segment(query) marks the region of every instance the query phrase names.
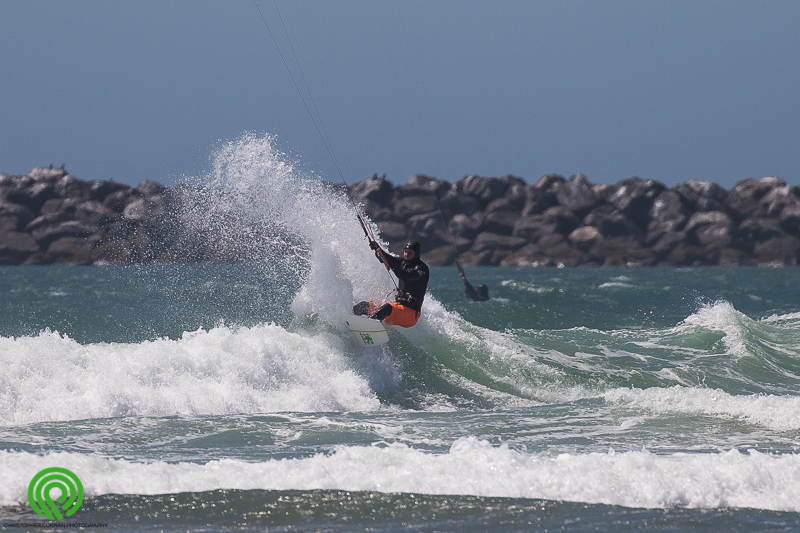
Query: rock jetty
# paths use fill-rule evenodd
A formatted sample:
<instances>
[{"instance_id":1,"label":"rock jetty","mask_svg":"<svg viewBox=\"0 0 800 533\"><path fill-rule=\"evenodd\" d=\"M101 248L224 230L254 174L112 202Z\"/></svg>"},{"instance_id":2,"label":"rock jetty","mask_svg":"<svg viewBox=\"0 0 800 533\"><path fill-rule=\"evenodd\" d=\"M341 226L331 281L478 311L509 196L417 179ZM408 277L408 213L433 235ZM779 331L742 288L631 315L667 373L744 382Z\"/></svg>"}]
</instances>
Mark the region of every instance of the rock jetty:
<instances>
[{"instance_id":1,"label":"rock jetty","mask_svg":"<svg viewBox=\"0 0 800 533\"><path fill-rule=\"evenodd\" d=\"M789 186L778 177L741 180L729 191L711 182L692 180L668 188L660 182L633 177L611 184L591 184L582 173L568 177L548 173L533 184L511 175L498 178L468 176L454 183L415 174L402 187L376 176L353 185L348 192L377 225L395 252L409 238L422 242L424 259L433 265L479 265L516 266L797 265L800 252L800 187ZM81 181L62 168L34 168L27 176L0 175L0 265L120 265L150 263L237 263L257 261L266 256L261 251L277 245L297 247L303 244L282 228L247 219L247 213L215 208L224 195L185 187L168 188L147 179L134 188L111 181Z\"/></svg>"},{"instance_id":2,"label":"rock jetty","mask_svg":"<svg viewBox=\"0 0 800 533\"><path fill-rule=\"evenodd\" d=\"M384 178L374 177L353 185L351 194L380 229L383 236L397 247L409 238L421 241L425 259L432 265L450 265L457 259L463 265L538 266L773 265L797 265L800 248L800 187L789 187L782 178L742 179L730 191L712 182L692 180L668 188L658 181L633 177L611 184L591 184L583 173L567 177L548 173L533 184L512 175L496 178L468 176L452 184L423 175L412 176L404 186L395 187Z\"/></svg>"}]
</instances>

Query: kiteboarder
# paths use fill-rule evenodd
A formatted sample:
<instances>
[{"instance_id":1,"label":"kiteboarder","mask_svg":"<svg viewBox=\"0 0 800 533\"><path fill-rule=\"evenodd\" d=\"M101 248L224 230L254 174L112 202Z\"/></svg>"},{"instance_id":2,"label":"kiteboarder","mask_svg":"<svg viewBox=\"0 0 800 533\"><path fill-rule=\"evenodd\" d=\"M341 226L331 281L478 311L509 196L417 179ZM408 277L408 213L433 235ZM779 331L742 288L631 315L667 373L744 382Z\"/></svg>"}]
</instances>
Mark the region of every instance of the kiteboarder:
<instances>
[{"instance_id":1,"label":"kiteboarder","mask_svg":"<svg viewBox=\"0 0 800 533\"><path fill-rule=\"evenodd\" d=\"M466 293L472 300L477 301L486 301L490 300L488 289L486 285L481 284L476 287L478 288L473 287L467 279L462 269L459 272L459 276L465 284L465 289Z\"/></svg>"},{"instance_id":2,"label":"kiteboarder","mask_svg":"<svg viewBox=\"0 0 800 533\"><path fill-rule=\"evenodd\" d=\"M419 318L429 279L429 267L420 259L420 244L415 241L410 241L405 245L402 258L389 253L383 250L376 241L370 239L370 248L374 250L377 258L389 269L395 274L399 281L396 298L394 302L387 303L379 307L373 302L361 301L353 307L353 314L358 315L366 315L387 324L409 327L415 325Z\"/></svg>"}]
</instances>

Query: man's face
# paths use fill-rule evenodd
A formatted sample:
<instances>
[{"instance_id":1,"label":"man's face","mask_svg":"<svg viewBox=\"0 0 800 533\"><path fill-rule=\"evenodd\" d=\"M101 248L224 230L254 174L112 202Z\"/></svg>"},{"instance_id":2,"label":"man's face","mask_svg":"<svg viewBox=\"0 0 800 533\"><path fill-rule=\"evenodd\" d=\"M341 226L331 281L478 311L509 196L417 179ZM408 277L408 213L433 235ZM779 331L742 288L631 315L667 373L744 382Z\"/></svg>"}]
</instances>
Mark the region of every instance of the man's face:
<instances>
[{"instance_id":1,"label":"man's face","mask_svg":"<svg viewBox=\"0 0 800 533\"><path fill-rule=\"evenodd\" d=\"M409 248L405 248L403 254L403 256L404 260L408 261L413 260L415 256L415 252L413 249Z\"/></svg>"}]
</instances>

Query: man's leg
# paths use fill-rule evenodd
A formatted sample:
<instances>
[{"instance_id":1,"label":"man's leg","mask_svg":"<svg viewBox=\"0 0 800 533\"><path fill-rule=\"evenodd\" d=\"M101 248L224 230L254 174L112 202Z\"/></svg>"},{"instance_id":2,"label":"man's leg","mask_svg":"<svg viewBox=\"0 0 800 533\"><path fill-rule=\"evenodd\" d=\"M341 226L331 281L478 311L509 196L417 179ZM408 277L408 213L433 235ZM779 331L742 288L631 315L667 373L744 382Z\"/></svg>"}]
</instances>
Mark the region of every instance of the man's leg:
<instances>
[{"instance_id":1,"label":"man's leg","mask_svg":"<svg viewBox=\"0 0 800 533\"><path fill-rule=\"evenodd\" d=\"M392 314L393 308L391 304L387 303L380 307L376 312L369 316L369 318L378 320L382 321L386 318Z\"/></svg>"}]
</instances>

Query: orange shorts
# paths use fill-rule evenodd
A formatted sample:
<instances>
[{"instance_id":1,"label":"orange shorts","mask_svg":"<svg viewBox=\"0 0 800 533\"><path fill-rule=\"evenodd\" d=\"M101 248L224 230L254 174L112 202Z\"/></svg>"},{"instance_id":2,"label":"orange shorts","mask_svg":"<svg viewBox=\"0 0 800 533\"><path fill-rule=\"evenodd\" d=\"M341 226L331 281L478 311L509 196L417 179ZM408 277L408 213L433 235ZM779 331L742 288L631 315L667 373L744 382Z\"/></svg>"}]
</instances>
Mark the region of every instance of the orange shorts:
<instances>
[{"instance_id":1,"label":"orange shorts","mask_svg":"<svg viewBox=\"0 0 800 533\"><path fill-rule=\"evenodd\" d=\"M403 327L411 327L415 325L420 317L420 312L405 306L396 302L389 302L389 304L392 308L392 313L382 321L383 323L389 325L395 325ZM373 302L369 302L369 313L370 315L376 312L383 305L377 305Z\"/></svg>"}]
</instances>

